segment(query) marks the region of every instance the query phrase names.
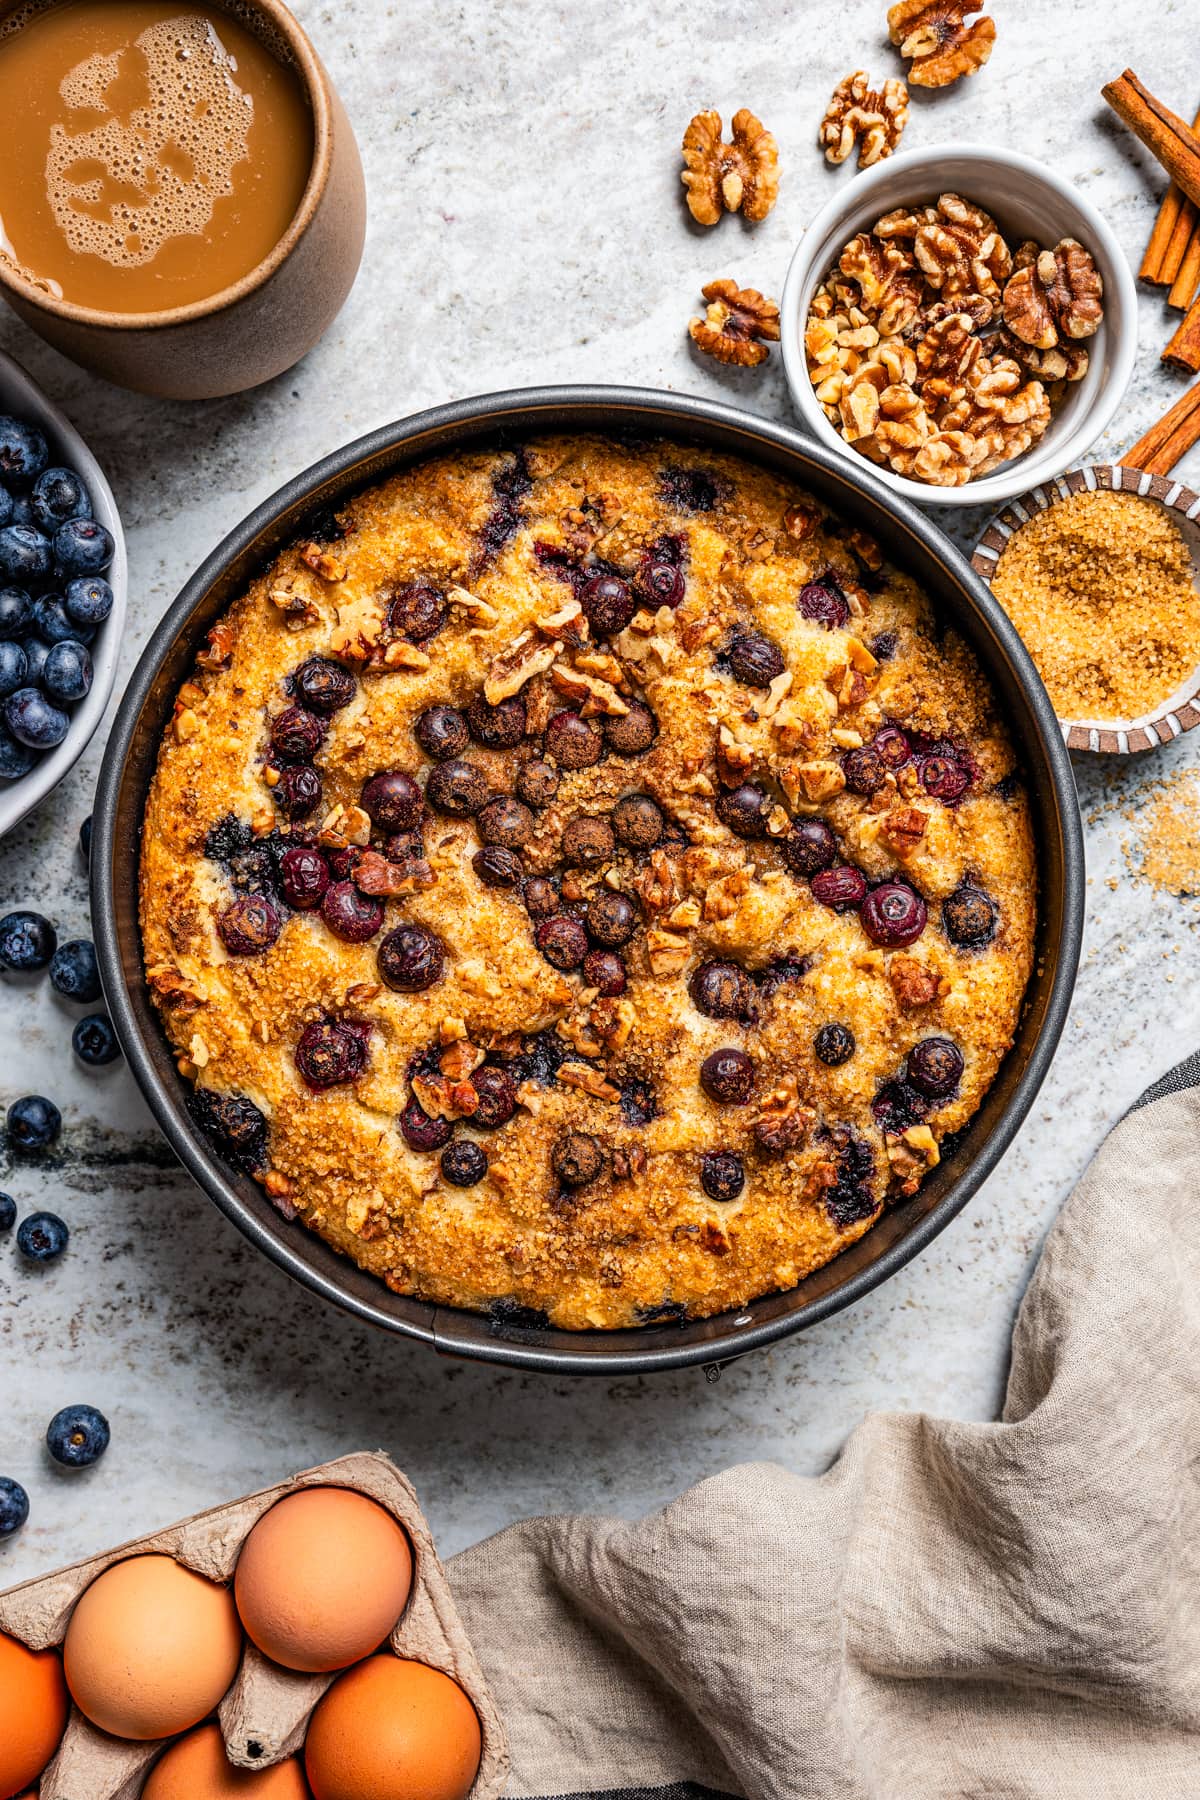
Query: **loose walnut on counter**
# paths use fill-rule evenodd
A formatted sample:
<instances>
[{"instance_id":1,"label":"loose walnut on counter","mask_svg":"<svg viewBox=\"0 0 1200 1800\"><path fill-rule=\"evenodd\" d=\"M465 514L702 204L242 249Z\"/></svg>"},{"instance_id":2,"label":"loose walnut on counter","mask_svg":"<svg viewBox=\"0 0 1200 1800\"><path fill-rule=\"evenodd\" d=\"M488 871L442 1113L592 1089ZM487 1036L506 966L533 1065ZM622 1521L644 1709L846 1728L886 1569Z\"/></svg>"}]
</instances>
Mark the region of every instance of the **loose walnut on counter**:
<instances>
[{"instance_id":1,"label":"loose walnut on counter","mask_svg":"<svg viewBox=\"0 0 1200 1800\"><path fill-rule=\"evenodd\" d=\"M899 0L889 8L887 18L890 38L910 65L907 76L912 84L932 88L943 88L983 67L991 55L995 39L995 23L990 17L983 17L968 25L965 20L980 10L983 0Z\"/></svg>"},{"instance_id":2,"label":"loose walnut on counter","mask_svg":"<svg viewBox=\"0 0 1200 1800\"><path fill-rule=\"evenodd\" d=\"M750 222L759 222L768 215L777 200L779 180L777 141L754 114L743 107L733 116L730 143L723 142L721 117L715 110L697 114L689 124L682 145L685 167L681 179L687 190L687 206L698 223L708 226L717 224L724 211L739 212Z\"/></svg>"},{"instance_id":3,"label":"loose walnut on counter","mask_svg":"<svg viewBox=\"0 0 1200 1800\"><path fill-rule=\"evenodd\" d=\"M689 335L701 351L726 364L744 367L757 367L769 357L768 342L780 339L779 306L756 290L739 288L733 279L723 278L707 284L701 291L707 305L705 317L693 317L689 323Z\"/></svg>"},{"instance_id":4,"label":"loose walnut on counter","mask_svg":"<svg viewBox=\"0 0 1200 1800\"><path fill-rule=\"evenodd\" d=\"M868 167L890 155L896 149L908 118L909 96L905 83L896 77L885 80L880 88L872 90L868 73L860 70L845 77L835 89L821 123L818 140L829 163L840 164L848 158L857 142L859 167Z\"/></svg>"}]
</instances>

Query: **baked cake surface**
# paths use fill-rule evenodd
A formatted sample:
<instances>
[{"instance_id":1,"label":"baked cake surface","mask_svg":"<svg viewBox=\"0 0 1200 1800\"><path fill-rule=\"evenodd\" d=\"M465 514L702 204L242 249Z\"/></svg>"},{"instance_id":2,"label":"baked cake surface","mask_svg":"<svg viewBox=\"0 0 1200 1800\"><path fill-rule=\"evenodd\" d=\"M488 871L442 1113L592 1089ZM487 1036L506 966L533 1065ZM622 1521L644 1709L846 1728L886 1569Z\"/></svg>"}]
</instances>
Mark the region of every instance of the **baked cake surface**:
<instances>
[{"instance_id":1,"label":"baked cake surface","mask_svg":"<svg viewBox=\"0 0 1200 1800\"><path fill-rule=\"evenodd\" d=\"M525 1307L573 1329L709 1314L793 1285L867 1230L886 1204L912 1192L977 1108L1012 1042L1032 959L1037 894L1029 809L994 696L967 647L875 546L787 482L753 465L668 444L565 437L429 460L360 495L314 536L285 551L218 623L178 699L147 803L140 870L146 973L204 1127L225 1159L260 1178L278 1206L403 1294L512 1316Z\"/></svg>"}]
</instances>

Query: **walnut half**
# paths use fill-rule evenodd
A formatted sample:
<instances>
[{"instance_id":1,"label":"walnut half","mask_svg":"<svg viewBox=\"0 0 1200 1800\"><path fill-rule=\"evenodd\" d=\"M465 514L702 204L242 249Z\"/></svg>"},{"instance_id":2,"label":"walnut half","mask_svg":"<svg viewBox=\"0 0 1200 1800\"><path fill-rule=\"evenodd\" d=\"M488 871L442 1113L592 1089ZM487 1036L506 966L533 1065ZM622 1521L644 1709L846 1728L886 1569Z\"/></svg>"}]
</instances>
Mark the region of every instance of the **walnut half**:
<instances>
[{"instance_id":1,"label":"walnut half","mask_svg":"<svg viewBox=\"0 0 1200 1800\"><path fill-rule=\"evenodd\" d=\"M690 337L701 351L724 363L744 367L757 367L769 357L768 342L780 339L779 306L754 289L741 289L731 278L721 278L706 285L701 292L707 304L705 317L692 317L688 328Z\"/></svg>"},{"instance_id":2,"label":"walnut half","mask_svg":"<svg viewBox=\"0 0 1200 1800\"><path fill-rule=\"evenodd\" d=\"M945 87L982 67L989 59L995 42L995 23L987 16L966 24L967 17L980 10L984 0L899 0L889 8L887 18L891 40L910 64L907 77L913 85L935 88Z\"/></svg>"},{"instance_id":3,"label":"walnut half","mask_svg":"<svg viewBox=\"0 0 1200 1800\"><path fill-rule=\"evenodd\" d=\"M682 147L685 166L681 178L686 190L687 206L698 223L708 226L718 223L723 211L740 212L751 222L761 222L774 207L779 188L778 152L775 138L752 112L743 107L733 116L730 143L723 142L721 117L716 111L701 112L692 119L684 135Z\"/></svg>"},{"instance_id":4,"label":"walnut half","mask_svg":"<svg viewBox=\"0 0 1200 1800\"><path fill-rule=\"evenodd\" d=\"M1018 268L1005 285L1003 301L1004 321L1010 331L1025 344L1038 351L1048 351L1065 342L1087 338L1096 332L1102 317L1103 282L1092 256L1078 241L1066 237L1052 250L1040 250L1035 259Z\"/></svg>"},{"instance_id":5,"label":"walnut half","mask_svg":"<svg viewBox=\"0 0 1200 1800\"><path fill-rule=\"evenodd\" d=\"M904 82L897 78L886 79L879 89L872 89L867 71L860 70L845 77L835 89L821 124L818 140L831 164L844 163L858 142L858 162L860 167L870 166L888 156L896 149L908 118L909 96Z\"/></svg>"}]
</instances>

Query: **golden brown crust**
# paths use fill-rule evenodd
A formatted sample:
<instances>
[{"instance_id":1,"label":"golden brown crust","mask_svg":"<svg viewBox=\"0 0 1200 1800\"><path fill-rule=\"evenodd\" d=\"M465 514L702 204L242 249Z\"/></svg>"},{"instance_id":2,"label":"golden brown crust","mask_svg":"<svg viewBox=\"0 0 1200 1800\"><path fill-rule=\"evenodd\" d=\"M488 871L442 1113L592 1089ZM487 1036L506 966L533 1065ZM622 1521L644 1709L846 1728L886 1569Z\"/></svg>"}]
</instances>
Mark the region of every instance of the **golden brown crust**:
<instances>
[{"instance_id":1,"label":"golden brown crust","mask_svg":"<svg viewBox=\"0 0 1200 1800\"><path fill-rule=\"evenodd\" d=\"M625 1325L667 1309L705 1316L798 1281L868 1229L888 1196L912 1190L945 1137L970 1119L1011 1043L1031 965L1036 900L1029 818L1007 734L971 655L901 573L877 567L878 551L776 476L734 460L666 447L565 438L429 461L354 499L340 541L288 549L228 612L178 705L147 804L140 875L147 974L183 1068L207 1094L246 1096L266 1119L268 1154L251 1158L276 1201L395 1290L472 1308L512 1301L571 1328ZM496 793L511 793L518 762L545 755L544 725L561 708L619 721L638 700L654 710L659 732L649 750L566 771L521 853L528 872L559 874L567 910L606 889L626 892L637 910L625 995L605 998L540 955L520 891L483 885L475 871L476 823L429 812L423 830L430 881L385 898L386 926L417 921L444 943L444 975L424 992L395 992L380 979L378 943L343 943L314 912L286 912L276 943L260 955L227 955L216 922L234 898L228 866L205 850L210 831L230 814L276 844L269 721L292 702L284 679L315 654L334 657L356 676L353 701L335 713L316 759L325 795L309 825L329 842L365 845L361 786L380 770L403 769L424 785L432 767L411 729L425 707L501 697L521 680L529 733L516 749L468 749ZM857 912L833 912L786 865L779 846L793 819L824 817L868 882L899 877L926 898L929 923L916 941L894 949L870 941ZM665 533L681 558L687 593L676 609L643 609L610 641L583 634L577 584L561 575L589 555L631 576ZM670 823L666 843L562 871L561 831L578 814L605 821L628 793L654 795ZM437 1153L410 1149L396 1123L412 1094L413 1071L490 1160L486 1178L463 1189L442 1178ZM960 1086L919 1121L872 1108L918 1042L949 1037L966 1059ZM296 1069L296 1039L313 1020L351 1020L367 1043L359 1079L314 1093ZM754 1022L713 1019L696 1010L688 982L701 961L727 958L752 975ZM909 732L915 755L869 796L846 787L846 757L893 720ZM517 1079L521 1102L511 1120L491 1132L462 1119L482 1054ZM956 947L941 923L940 904L968 880L993 898L998 929L983 948ZM386 610L397 587L420 579L445 596L442 629L420 642L390 633ZM718 1105L699 1086L699 1063L723 1046L747 1053L755 1070L748 1101ZM732 671L730 645L752 626L779 646L785 675L753 688ZM716 801L750 778L768 793L767 836L743 839L718 818ZM603 1173L578 1188L555 1176L554 1147L571 1131L599 1145ZM926 791L921 769L940 739L971 773L966 794L945 801ZM734 1201L709 1199L699 1179L704 1154L740 1155L746 1184ZM798 609L798 594L828 572L847 618L830 630ZM830 1021L850 1027L855 1052L837 1067L816 1058L813 1036ZM528 1059L534 1033L558 1054Z\"/></svg>"}]
</instances>

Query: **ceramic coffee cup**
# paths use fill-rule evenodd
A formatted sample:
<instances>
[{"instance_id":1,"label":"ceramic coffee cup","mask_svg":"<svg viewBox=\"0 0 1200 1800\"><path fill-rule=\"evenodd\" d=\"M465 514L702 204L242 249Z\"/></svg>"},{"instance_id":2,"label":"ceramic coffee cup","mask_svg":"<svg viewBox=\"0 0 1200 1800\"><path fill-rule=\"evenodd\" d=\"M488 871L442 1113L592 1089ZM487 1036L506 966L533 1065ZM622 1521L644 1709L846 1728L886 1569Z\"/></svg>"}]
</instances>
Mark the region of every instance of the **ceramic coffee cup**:
<instances>
[{"instance_id":1,"label":"ceramic coffee cup","mask_svg":"<svg viewBox=\"0 0 1200 1800\"><path fill-rule=\"evenodd\" d=\"M307 184L290 226L265 260L234 284L202 300L156 313L105 312L56 298L0 256L0 293L27 324L74 361L121 386L162 397L189 399L210 398L251 388L286 371L317 343L342 307L357 274L365 235L365 187L358 148L347 115L314 48L292 14L277 0L210 0L237 21L253 27L273 54L297 75L307 98L313 121L313 158ZM0 21L27 8L29 0L0 0Z\"/></svg>"}]
</instances>

